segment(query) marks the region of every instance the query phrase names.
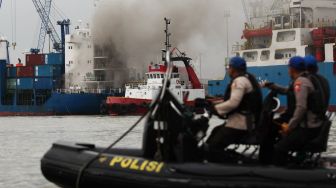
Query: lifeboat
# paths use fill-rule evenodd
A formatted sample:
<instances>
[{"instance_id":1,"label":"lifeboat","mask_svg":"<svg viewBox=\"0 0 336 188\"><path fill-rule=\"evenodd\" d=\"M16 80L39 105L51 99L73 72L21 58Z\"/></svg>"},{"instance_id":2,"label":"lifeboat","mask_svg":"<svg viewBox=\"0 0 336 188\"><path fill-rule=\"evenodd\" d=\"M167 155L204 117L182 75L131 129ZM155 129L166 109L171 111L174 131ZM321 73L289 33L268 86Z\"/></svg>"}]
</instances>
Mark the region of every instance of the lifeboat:
<instances>
[{"instance_id":1,"label":"lifeboat","mask_svg":"<svg viewBox=\"0 0 336 188\"><path fill-rule=\"evenodd\" d=\"M257 37L271 37L272 35L272 28L270 27L266 27L268 28L252 29L245 29L243 32L243 38L249 39Z\"/></svg>"}]
</instances>

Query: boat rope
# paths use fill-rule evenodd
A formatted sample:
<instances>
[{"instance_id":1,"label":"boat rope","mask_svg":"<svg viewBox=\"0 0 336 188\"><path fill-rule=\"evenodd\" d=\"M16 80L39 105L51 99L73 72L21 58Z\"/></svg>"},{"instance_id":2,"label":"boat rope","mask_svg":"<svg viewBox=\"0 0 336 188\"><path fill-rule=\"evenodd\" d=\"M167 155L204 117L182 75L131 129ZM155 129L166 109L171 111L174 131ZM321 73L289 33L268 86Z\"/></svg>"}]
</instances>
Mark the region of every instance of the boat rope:
<instances>
[{"instance_id":1,"label":"boat rope","mask_svg":"<svg viewBox=\"0 0 336 188\"><path fill-rule=\"evenodd\" d=\"M112 149L114 147L130 133L135 129L144 118L148 116L153 114L153 112L156 108L157 107L156 104L161 104L161 98L159 97L157 97L154 103L150 107L149 111L138 120L126 131L117 139L110 145L105 149L101 151L95 156L82 166L78 174L76 182L76 188L80 188L82 178L86 169L96 160L104 154L102 153L105 153ZM162 90L161 92L163 92Z\"/></svg>"}]
</instances>

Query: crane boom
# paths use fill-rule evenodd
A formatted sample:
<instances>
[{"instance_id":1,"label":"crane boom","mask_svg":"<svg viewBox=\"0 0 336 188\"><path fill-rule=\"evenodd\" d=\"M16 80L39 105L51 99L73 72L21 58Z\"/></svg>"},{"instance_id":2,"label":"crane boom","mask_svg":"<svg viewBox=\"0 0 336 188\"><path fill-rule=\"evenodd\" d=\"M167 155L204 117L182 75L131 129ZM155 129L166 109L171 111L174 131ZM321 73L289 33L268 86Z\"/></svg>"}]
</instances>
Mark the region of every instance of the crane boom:
<instances>
[{"instance_id":1,"label":"crane boom","mask_svg":"<svg viewBox=\"0 0 336 188\"><path fill-rule=\"evenodd\" d=\"M245 0L241 0L244 12L246 20L247 23L251 25L251 21L249 16L248 11L247 9Z\"/></svg>"},{"instance_id":2,"label":"crane boom","mask_svg":"<svg viewBox=\"0 0 336 188\"><path fill-rule=\"evenodd\" d=\"M48 34L49 30L43 23L44 22L41 22L39 38L37 48L38 49L42 51L43 51L45 42L46 35ZM47 17L48 16L49 18L51 6L52 0L45 0L44 5L44 9Z\"/></svg>"},{"instance_id":3,"label":"crane boom","mask_svg":"<svg viewBox=\"0 0 336 188\"><path fill-rule=\"evenodd\" d=\"M54 45L53 45L55 50L58 51L62 51L62 47L61 40L54 26L51 21L47 12L43 6L40 0L32 0L33 3L42 21L42 23L46 29L50 32L50 36L52 41Z\"/></svg>"}]
</instances>

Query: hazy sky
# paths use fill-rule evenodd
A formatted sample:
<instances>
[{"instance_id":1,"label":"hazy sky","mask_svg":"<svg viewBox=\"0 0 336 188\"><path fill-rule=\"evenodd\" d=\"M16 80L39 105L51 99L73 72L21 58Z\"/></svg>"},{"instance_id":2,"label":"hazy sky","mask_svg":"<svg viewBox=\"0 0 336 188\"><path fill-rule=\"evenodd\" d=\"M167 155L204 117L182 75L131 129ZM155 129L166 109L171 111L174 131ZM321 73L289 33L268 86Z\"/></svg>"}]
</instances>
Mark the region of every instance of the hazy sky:
<instances>
[{"instance_id":1,"label":"hazy sky","mask_svg":"<svg viewBox=\"0 0 336 188\"><path fill-rule=\"evenodd\" d=\"M8 40L12 42L12 34L11 24L13 23L11 19L12 12L11 11L11 3L16 1L16 14L17 18L16 25L16 37L17 47L15 50L11 49L11 54L12 60L18 57L23 57L22 53L33 47L35 47L37 43L40 21L37 13L31 0L3 0L2 8L0 10L0 35L5 36ZM244 25L244 21L245 17L243 13L243 9L241 5L241 1L235 0L213 0L219 2L219 6L222 6L223 12L216 16L224 19L217 23L219 28L218 31L223 37L220 42L226 41L226 36L225 29L222 27L226 28L224 17L224 12L229 9L231 13L230 24L230 41L230 51L232 46L236 41L240 42L240 38L242 34L242 29ZM94 2L96 0L54 0L57 7L61 9L64 14L72 21L71 30L76 25L78 20L82 20L84 22L91 22L95 11ZM217 59L216 62L205 62L208 58L203 56L203 64L202 69L207 70L203 72L203 77L206 78L218 79L223 77L224 69L224 60L226 53L225 45L218 45L223 47L223 52L221 55L224 59ZM212 30L216 30L216 28L208 28ZM112 0L104 0L107 1L114 1Z\"/></svg>"}]
</instances>

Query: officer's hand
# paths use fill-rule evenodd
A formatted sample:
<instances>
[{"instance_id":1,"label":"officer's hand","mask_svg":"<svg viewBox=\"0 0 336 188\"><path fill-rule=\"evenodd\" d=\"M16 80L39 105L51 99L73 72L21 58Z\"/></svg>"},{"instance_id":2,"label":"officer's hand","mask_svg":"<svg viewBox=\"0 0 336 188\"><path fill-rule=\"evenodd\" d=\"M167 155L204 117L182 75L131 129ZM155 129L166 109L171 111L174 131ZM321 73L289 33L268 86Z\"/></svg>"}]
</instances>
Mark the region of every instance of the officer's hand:
<instances>
[{"instance_id":1,"label":"officer's hand","mask_svg":"<svg viewBox=\"0 0 336 188\"><path fill-rule=\"evenodd\" d=\"M286 123L284 123L280 125L280 132L279 133L284 136L287 136L289 132L290 128L289 130L289 125Z\"/></svg>"},{"instance_id":2,"label":"officer's hand","mask_svg":"<svg viewBox=\"0 0 336 188\"><path fill-rule=\"evenodd\" d=\"M264 80L260 82L259 85L261 88L269 88L270 90L270 87L275 83L271 82L267 81L268 80Z\"/></svg>"}]
</instances>

